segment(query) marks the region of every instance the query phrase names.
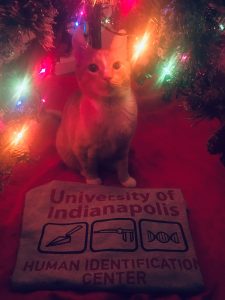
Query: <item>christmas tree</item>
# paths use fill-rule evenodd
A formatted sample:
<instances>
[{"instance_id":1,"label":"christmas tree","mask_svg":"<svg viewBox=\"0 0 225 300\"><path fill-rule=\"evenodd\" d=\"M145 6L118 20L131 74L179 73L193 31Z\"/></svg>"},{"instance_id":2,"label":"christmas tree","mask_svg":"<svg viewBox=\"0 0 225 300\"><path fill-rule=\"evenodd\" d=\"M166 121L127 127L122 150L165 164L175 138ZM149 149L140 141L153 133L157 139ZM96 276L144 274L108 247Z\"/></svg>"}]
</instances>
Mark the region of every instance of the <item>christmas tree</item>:
<instances>
[{"instance_id":1,"label":"christmas tree","mask_svg":"<svg viewBox=\"0 0 225 300\"><path fill-rule=\"evenodd\" d=\"M219 0L188 0L82 0L78 1L54 0L37 1L31 0L0 0L0 61L1 83L0 107L1 111L0 122L0 131L9 126L8 120L14 121L22 116L26 119L28 115L34 115L43 104L43 100L35 89L34 66L39 56L49 52L53 58L53 64L59 57L71 51L71 35L78 29L82 31L84 40L94 48L101 48L103 30L116 35L121 35L120 29L123 29L130 42L130 59L133 66L133 78L140 91L148 86L164 91L164 99L168 101L176 95L181 98L185 108L189 110L194 117L211 119L216 118L221 122L221 128L208 141L208 151L213 154L221 153L221 160L225 165L225 88L223 83L225 79L225 49L224 44L225 38L225 0ZM19 75L23 74L20 85L16 92L12 89L12 78ZM40 65L37 73L43 80L45 75L51 73L54 67L48 73L45 63ZM33 85L28 93L27 84ZM4 155L0 155L1 158L5 161Z\"/></svg>"}]
</instances>

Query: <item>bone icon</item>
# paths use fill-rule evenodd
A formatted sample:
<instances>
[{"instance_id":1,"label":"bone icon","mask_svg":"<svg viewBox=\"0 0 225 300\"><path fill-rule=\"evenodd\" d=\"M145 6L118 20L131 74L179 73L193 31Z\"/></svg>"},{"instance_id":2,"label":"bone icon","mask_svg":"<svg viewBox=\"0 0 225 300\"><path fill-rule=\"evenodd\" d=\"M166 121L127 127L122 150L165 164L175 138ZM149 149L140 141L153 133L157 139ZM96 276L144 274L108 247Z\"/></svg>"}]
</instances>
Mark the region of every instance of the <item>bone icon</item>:
<instances>
[{"instance_id":1,"label":"bone icon","mask_svg":"<svg viewBox=\"0 0 225 300\"><path fill-rule=\"evenodd\" d=\"M167 243L171 241L177 244L180 243L179 239L178 234L179 233L175 232L169 235L168 233L160 231L161 232L156 233L156 234L151 231L147 231L148 242L152 242L156 240L160 242L161 243Z\"/></svg>"}]
</instances>

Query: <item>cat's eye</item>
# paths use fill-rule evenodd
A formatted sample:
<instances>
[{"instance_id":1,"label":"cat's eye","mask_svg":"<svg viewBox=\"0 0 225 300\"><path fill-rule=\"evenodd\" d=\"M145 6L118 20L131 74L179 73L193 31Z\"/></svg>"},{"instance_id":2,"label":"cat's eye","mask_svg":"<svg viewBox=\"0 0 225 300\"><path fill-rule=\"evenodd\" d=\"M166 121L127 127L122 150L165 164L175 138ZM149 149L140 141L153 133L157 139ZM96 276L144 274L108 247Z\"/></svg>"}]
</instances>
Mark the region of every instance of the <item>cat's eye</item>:
<instances>
[{"instance_id":1,"label":"cat's eye","mask_svg":"<svg viewBox=\"0 0 225 300\"><path fill-rule=\"evenodd\" d=\"M113 68L117 70L118 69L121 67L121 63L118 61L113 64Z\"/></svg>"},{"instance_id":2,"label":"cat's eye","mask_svg":"<svg viewBox=\"0 0 225 300\"><path fill-rule=\"evenodd\" d=\"M89 71L93 72L93 73L98 71L99 68L98 67L96 64L90 64L88 67Z\"/></svg>"}]
</instances>

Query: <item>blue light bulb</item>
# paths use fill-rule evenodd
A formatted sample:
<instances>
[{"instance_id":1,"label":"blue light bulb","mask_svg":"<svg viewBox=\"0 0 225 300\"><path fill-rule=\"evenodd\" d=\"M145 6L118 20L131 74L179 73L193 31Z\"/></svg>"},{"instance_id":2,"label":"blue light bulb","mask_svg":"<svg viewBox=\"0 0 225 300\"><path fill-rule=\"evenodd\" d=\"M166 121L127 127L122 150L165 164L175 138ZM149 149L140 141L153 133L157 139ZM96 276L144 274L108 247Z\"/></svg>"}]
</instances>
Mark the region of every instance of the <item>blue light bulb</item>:
<instances>
[{"instance_id":1,"label":"blue light bulb","mask_svg":"<svg viewBox=\"0 0 225 300\"><path fill-rule=\"evenodd\" d=\"M18 107L22 105L22 101L20 100L18 100L16 104L17 108Z\"/></svg>"}]
</instances>

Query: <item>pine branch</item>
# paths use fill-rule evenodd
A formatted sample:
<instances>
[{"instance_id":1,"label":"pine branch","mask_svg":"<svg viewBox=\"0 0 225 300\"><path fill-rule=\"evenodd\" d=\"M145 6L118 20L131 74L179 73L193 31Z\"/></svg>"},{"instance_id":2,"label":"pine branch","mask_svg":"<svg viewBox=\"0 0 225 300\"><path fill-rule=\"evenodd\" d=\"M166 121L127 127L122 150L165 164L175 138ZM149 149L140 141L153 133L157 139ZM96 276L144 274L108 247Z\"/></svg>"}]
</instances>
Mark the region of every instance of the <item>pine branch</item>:
<instances>
[{"instance_id":1,"label":"pine branch","mask_svg":"<svg viewBox=\"0 0 225 300\"><path fill-rule=\"evenodd\" d=\"M53 6L50 0L39 1L29 0L8 0L10 1L2 0L0 2L0 64L7 63L21 55L27 48L30 42L35 39L39 42L44 49L49 49L53 47L54 34L53 30L54 20L57 14L57 10Z\"/></svg>"}]
</instances>

